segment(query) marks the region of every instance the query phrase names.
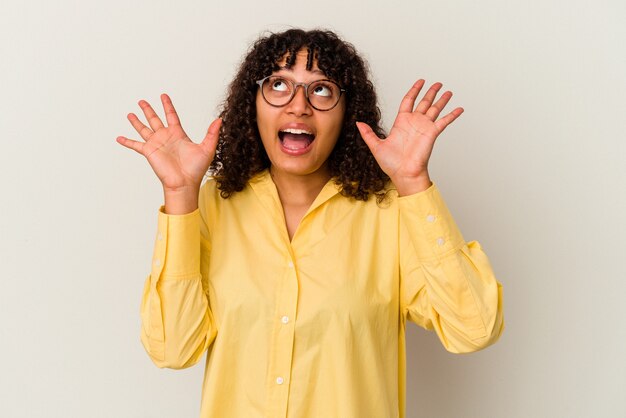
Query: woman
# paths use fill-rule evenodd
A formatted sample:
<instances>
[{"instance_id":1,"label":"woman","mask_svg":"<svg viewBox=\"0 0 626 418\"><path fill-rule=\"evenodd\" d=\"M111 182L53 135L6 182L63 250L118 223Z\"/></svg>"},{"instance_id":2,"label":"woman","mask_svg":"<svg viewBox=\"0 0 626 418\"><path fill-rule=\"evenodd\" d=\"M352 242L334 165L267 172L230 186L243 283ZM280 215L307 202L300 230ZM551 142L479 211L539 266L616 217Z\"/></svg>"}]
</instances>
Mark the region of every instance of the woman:
<instances>
[{"instance_id":1,"label":"woman","mask_svg":"<svg viewBox=\"0 0 626 418\"><path fill-rule=\"evenodd\" d=\"M405 322L409 320L436 332L445 348L453 352L471 352L495 342L502 330L501 289L478 242L465 242L428 174L428 162L436 137L464 111L460 108L439 117L453 93L446 92L436 99L441 83L433 84L415 107L424 79L416 82L403 99L390 134L384 140L375 94L364 64L352 46L331 32L291 30L259 39L250 50L232 84L220 118L212 123L202 143L194 144L184 132L169 96L161 95L167 122L166 127L146 101L139 102L150 127L129 113L130 122L145 142L119 137L117 142L145 156L164 187L165 205L160 209L152 270L146 282L142 304L142 342L154 362L160 367L183 368L196 364L208 349L201 409L201 417L403 417L405 408ZM200 186L207 170L213 177Z\"/></svg>"}]
</instances>

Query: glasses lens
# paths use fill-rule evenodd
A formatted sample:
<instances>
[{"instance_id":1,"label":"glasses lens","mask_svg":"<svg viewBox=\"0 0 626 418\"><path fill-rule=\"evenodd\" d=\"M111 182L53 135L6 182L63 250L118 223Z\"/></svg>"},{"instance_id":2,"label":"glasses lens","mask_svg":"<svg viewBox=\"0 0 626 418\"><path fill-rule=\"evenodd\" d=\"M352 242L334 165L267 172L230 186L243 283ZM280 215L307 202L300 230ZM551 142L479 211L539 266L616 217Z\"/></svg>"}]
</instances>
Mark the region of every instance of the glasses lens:
<instances>
[{"instance_id":1,"label":"glasses lens","mask_svg":"<svg viewBox=\"0 0 626 418\"><path fill-rule=\"evenodd\" d=\"M340 89L338 85L329 80L320 80L310 84L308 88L308 95L310 103L316 108L320 110L326 110L330 109L336 105L340 96Z\"/></svg>"},{"instance_id":2,"label":"glasses lens","mask_svg":"<svg viewBox=\"0 0 626 418\"><path fill-rule=\"evenodd\" d=\"M330 110L338 103L341 93L340 87L335 83L329 80L320 80L309 83L307 93L310 104L315 108L319 110ZM262 87L262 92L263 96L268 103L274 106L285 106L292 98L294 87L294 83L290 80L277 76L272 76L264 80Z\"/></svg>"},{"instance_id":3,"label":"glasses lens","mask_svg":"<svg viewBox=\"0 0 626 418\"><path fill-rule=\"evenodd\" d=\"M269 77L264 81L262 89L263 96L271 105L280 106L287 104L290 100L293 88L293 85L290 81L280 77Z\"/></svg>"}]
</instances>

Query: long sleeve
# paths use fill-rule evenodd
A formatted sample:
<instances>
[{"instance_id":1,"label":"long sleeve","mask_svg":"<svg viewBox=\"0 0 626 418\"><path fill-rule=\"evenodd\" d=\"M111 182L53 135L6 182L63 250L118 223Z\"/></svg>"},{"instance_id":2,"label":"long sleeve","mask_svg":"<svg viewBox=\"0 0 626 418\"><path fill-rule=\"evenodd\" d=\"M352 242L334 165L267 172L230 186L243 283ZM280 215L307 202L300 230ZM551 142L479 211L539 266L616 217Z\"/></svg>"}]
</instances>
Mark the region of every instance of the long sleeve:
<instances>
[{"instance_id":1,"label":"long sleeve","mask_svg":"<svg viewBox=\"0 0 626 418\"><path fill-rule=\"evenodd\" d=\"M141 340L148 354L157 366L178 369L188 367L198 362L216 335L216 329L209 305L206 280L203 284L202 271L206 271L210 242L207 238L206 227L201 218L199 209L189 214L181 215L166 215L161 206L158 216L158 229L154 249L151 272L146 281L141 304L141 317L142 321Z\"/></svg>"},{"instance_id":2,"label":"long sleeve","mask_svg":"<svg viewBox=\"0 0 626 418\"><path fill-rule=\"evenodd\" d=\"M495 342L499 337L504 327L502 307L502 288L495 277L488 259L478 242L465 242L434 183L428 190L412 195L399 198L400 226L401 311L405 318L427 329L434 329L445 348L450 352L463 353L480 350Z\"/></svg>"}]
</instances>

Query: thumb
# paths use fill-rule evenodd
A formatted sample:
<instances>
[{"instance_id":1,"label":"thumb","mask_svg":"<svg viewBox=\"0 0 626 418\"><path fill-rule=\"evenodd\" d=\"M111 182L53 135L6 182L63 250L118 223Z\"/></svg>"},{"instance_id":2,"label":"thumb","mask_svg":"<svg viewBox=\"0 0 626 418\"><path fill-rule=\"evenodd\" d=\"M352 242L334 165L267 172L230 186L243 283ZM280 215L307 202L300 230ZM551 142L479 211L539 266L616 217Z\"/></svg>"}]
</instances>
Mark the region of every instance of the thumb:
<instances>
[{"instance_id":1,"label":"thumb","mask_svg":"<svg viewBox=\"0 0 626 418\"><path fill-rule=\"evenodd\" d=\"M361 136L373 154L380 140L378 137L368 124L361 122L356 122L357 128L360 132Z\"/></svg>"},{"instance_id":2,"label":"thumb","mask_svg":"<svg viewBox=\"0 0 626 418\"><path fill-rule=\"evenodd\" d=\"M222 123L222 119L218 118L211 123L205 136L201 144L202 147L208 154L213 155L215 152L219 136L219 131Z\"/></svg>"}]
</instances>

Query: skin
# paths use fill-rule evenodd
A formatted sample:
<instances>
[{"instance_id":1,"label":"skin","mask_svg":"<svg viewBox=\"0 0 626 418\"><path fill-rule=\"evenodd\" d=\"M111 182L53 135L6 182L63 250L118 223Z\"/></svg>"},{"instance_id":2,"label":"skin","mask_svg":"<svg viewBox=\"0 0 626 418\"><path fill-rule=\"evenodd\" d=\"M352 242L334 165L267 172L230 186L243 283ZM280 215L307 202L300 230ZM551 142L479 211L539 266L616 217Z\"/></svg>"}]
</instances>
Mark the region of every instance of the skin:
<instances>
[{"instance_id":1,"label":"skin","mask_svg":"<svg viewBox=\"0 0 626 418\"><path fill-rule=\"evenodd\" d=\"M422 99L414 109L415 102L425 83L422 78L414 83L401 102L398 113L388 136L385 140L379 139L369 126L364 123L357 122L358 129L382 170L388 175L397 189L400 196L411 195L425 190L432 185L428 172L428 163L437 137L442 133L444 129L463 113L463 108L458 107L443 117L439 116L451 98L453 92L445 91L435 103L436 94L442 89L442 84L438 82L432 85Z\"/></svg>"},{"instance_id":2,"label":"skin","mask_svg":"<svg viewBox=\"0 0 626 418\"><path fill-rule=\"evenodd\" d=\"M256 98L257 122L262 141L271 163L270 172L277 189L282 204L289 237L292 238L302 218L318 194L330 178L327 166L327 159L334 148L341 130L345 108L345 100L342 95L339 104L329 111L320 111L313 108L307 100L303 88L297 88L295 96L288 104L282 107L271 106L265 101L259 91ZM315 133L315 138L306 154L296 156L287 154L282 149L278 134L281 127L294 123L304 124ZM279 75L297 82L309 83L327 78L314 63L310 71L306 69L307 50L297 52L295 64L289 69L283 68L271 75ZM285 58L278 65L284 66Z\"/></svg>"},{"instance_id":3,"label":"skin","mask_svg":"<svg viewBox=\"0 0 626 418\"><path fill-rule=\"evenodd\" d=\"M308 103L301 87L288 105L278 108L269 105L257 94L257 119L262 141L271 161L270 171L283 206L288 234L292 238L301 219L330 177L327 170L327 159L337 141L345 109L344 98L332 111L322 112L313 109ZM185 133L169 96L162 94L161 99L165 113L167 125L163 123L149 103L141 99L139 103L149 126L144 125L134 113L128 114L127 118L144 142L119 136L116 142L145 156L163 186L166 213L175 215L193 212L198 208L198 195L202 179L214 157L221 119L214 119L201 143L195 144ZM414 83L401 102L395 121L387 138L381 140L366 123L357 122L357 128L383 171L388 175L402 197L423 191L432 185L428 172L428 163L437 137L464 111L459 106L443 117L439 117L453 94L448 90L435 100L442 87L441 83L434 83L419 102L414 105L426 81L420 79ZM303 122L315 129L316 137L310 152L297 156L287 155L281 151L277 134L280 127L289 122ZM300 51L294 66L289 70L283 68L277 73L305 83L324 78L315 65L310 72L305 67L306 52Z\"/></svg>"},{"instance_id":4,"label":"skin","mask_svg":"<svg viewBox=\"0 0 626 418\"><path fill-rule=\"evenodd\" d=\"M165 126L149 103L144 100L138 102L148 122L149 127L143 124L134 113L129 113L127 117L133 127L145 142L136 141L122 136L117 137L117 142L124 146L137 152L145 157L162 184L165 198L165 212L174 215L190 213L198 208L198 195L202 179L215 155L221 119L217 119L212 122L202 142L198 144L191 141L183 129L176 111L168 95L162 93L161 98L166 117L167 126Z\"/></svg>"}]
</instances>

